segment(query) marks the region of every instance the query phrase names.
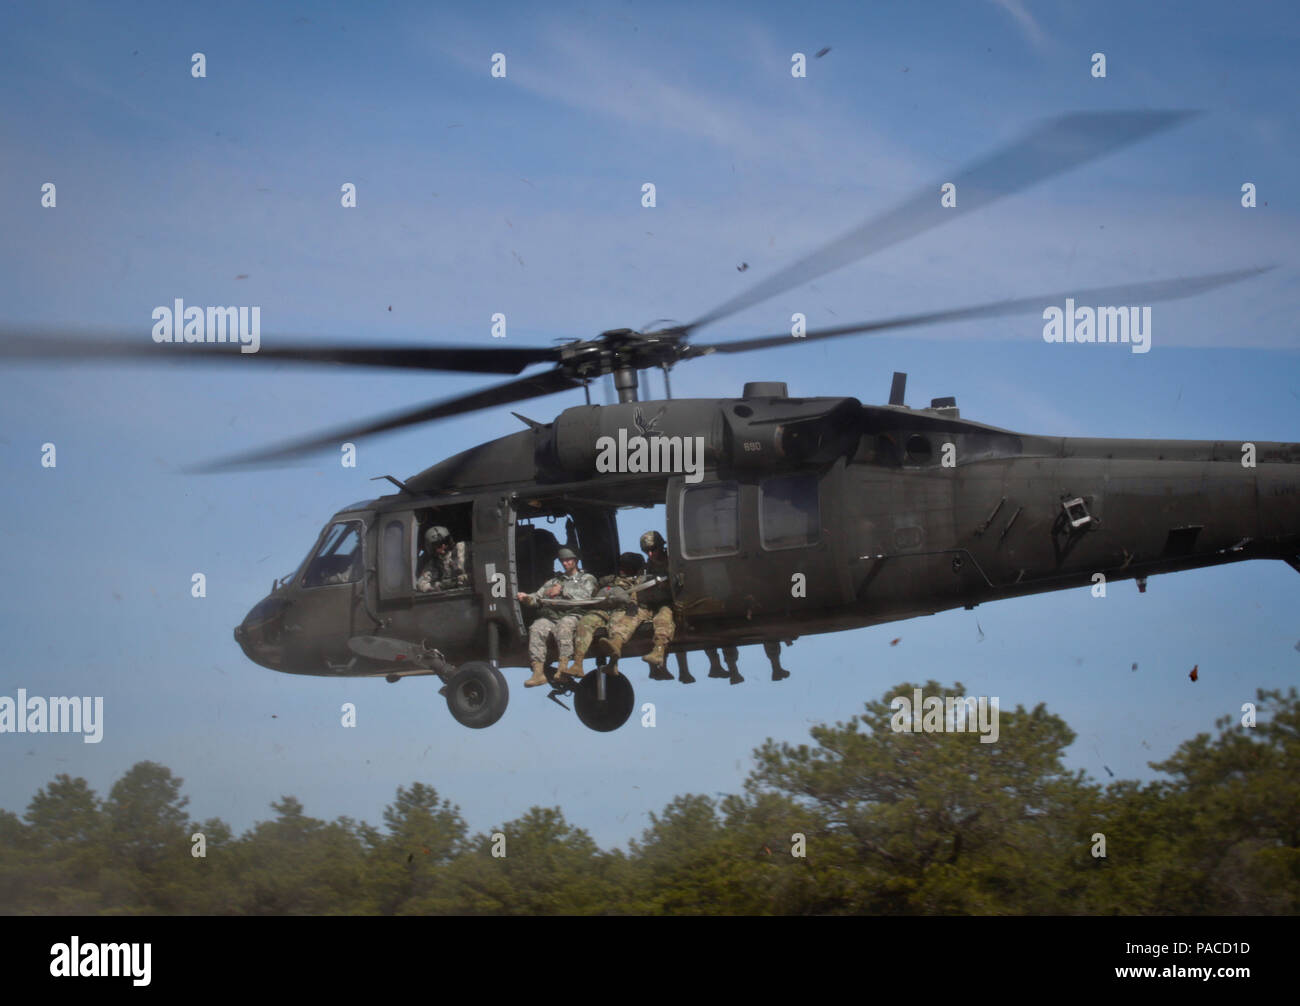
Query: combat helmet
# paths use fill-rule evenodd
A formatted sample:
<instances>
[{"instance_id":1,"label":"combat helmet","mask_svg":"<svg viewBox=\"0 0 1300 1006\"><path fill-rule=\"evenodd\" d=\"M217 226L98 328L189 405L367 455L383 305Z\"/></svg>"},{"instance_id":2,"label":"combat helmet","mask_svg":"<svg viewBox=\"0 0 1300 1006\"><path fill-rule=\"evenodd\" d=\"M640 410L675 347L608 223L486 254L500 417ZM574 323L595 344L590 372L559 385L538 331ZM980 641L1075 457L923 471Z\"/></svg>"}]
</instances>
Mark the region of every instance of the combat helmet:
<instances>
[{"instance_id":1,"label":"combat helmet","mask_svg":"<svg viewBox=\"0 0 1300 1006\"><path fill-rule=\"evenodd\" d=\"M663 550L665 546L665 542L661 534L657 531L647 531L641 535L639 543L640 547L643 551L648 551L652 549L659 550Z\"/></svg>"}]
</instances>

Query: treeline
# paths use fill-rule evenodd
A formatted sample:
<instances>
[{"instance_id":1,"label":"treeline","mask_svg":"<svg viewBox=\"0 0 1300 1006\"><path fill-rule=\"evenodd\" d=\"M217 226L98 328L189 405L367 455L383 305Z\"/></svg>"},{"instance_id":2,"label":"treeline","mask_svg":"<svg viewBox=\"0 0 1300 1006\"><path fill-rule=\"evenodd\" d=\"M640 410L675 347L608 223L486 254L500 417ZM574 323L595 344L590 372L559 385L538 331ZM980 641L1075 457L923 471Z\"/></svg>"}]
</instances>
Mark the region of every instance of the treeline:
<instances>
[{"instance_id":1,"label":"treeline","mask_svg":"<svg viewBox=\"0 0 1300 1006\"><path fill-rule=\"evenodd\" d=\"M1257 726L1221 719L1218 736L1198 735L1156 768L1168 778L1154 783L1115 781L1104 787L1063 767L1063 754L1075 737L1062 719L1044 709L1002 711L997 743L982 744L977 733L910 733L891 730L890 696L914 694L909 682L846 722L812 729L812 744L763 743L742 792L719 799L690 794L674 799L627 850L603 850L556 808L537 808L484 833L472 834L457 809L422 782L399 789L379 828L344 817L328 823L308 816L292 796L271 805L276 815L237 837L221 820L190 821L179 779L159 763L137 763L101 801L82 779L61 775L35 795L23 817L0 810L0 911L12 914L925 914L1296 914L1300 909L1300 707L1296 692L1259 692ZM193 856L195 832L204 835L205 857ZM929 681L925 695L943 692Z\"/></svg>"}]
</instances>

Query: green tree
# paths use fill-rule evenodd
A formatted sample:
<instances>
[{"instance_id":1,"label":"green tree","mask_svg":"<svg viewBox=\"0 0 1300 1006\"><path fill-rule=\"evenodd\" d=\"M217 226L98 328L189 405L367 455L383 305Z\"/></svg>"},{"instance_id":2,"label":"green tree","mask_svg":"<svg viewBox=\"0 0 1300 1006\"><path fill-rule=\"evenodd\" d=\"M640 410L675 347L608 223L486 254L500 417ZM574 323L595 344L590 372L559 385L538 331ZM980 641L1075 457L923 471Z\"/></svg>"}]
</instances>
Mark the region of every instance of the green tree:
<instances>
[{"instance_id":1,"label":"green tree","mask_svg":"<svg viewBox=\"0 0 1300 1006\"><path fill-rule=\"evenodd\" d=\"M260 823L244 836L232 852L239 880L238 912L247 915L357 914L376 910L367 890L365 852L362 837L363 827L345 817L329 823L304 815L302 803L290 795L271 805L278 815L274 821Z\"/></svg>"},{"instance_id":2,"label":"green tree","mask_svg":"<svg viewBox=\"0 0 1300 1006\"><path fill-rule=\"evenodd\" d=\"M27 877L21 910L57 914L93 914L103 907L105 893L102 874L107 860L107 838L100 802L85 780L61 774L36 793L29 805L25 816L29 827L25 836Z\"/></svg>"},{"instance_id":3,"label":"green tree","mask_svg":"<svg viewBox=\"0 0 1300 1006\"><path fill-rule=\"evenodd\" d=\"M385 914L401 914L407 906L429 901L444 881L448 865L464 850L468 828L457 808L439 797L434 787L415 782L409 790L399 786L395 802L386 808L383 816L388 833L382 834L368 828L365 836L369 847L370 881L377 909Z\"/></svg>"},{"instance_id":4,"label":"green tree","mask_svg":"<svg viewBox=\"0 0 1300 1006\"><path fill-rule=\"evenodd\" d=\"M984 744L978 732L916 732L894 730L893 696L911 697L918 686L924 695L964 696L962 684L946 690L931 680L922 686L904 682L848 722L812 729L815 746L767 743L755 753L757 765L746 785L749 804L764 793L784 797L809 814L808 857L821 881L803 893L817 896L808 906L820 911L925 914L970 913L984 914L1064 910L1051 897L1084 847L1078 811L1091 792L1082 775L1066 772L1061 758L1075 736L1062 720L1041 707L1000 712L998 739Z\"/></svg>"},{"instance_id":5,"label":"green tree","mask_svg":"<svg viewBox=\"0 0 1300 1006\"><path fill-rule=\"evenodd\" d=\"M585 831L568 824L559 808L532 808L524 815L472 840L470 850L456 859L446 873L446 884L433 894L411 905L412 911L484 915L543 915L602 914L620 902L620 885L625 876L625 857L620 853L604 854Z\"/></svg>"},{"instance_id":6,"label":"green tree","mask_svg":"<svg viewBox=\"0 0 1300 1006\"><path fill-rule=\"evenodd\" d=\"M1157 910L1177 913L1248 914L1295 914L1300 911L1300 700L1294 687L1284 694L1280 691L1257 691L1257 726L1247 726L1231 716L1217 721L1218 738L1203 734L1183 743L1169 759L1151 766L1174 778L1161 792L1161 820L1177 829L1164 840L1175 847L1186 882L1176 897L1154 906Z\"/></svg>"}]
</instances>

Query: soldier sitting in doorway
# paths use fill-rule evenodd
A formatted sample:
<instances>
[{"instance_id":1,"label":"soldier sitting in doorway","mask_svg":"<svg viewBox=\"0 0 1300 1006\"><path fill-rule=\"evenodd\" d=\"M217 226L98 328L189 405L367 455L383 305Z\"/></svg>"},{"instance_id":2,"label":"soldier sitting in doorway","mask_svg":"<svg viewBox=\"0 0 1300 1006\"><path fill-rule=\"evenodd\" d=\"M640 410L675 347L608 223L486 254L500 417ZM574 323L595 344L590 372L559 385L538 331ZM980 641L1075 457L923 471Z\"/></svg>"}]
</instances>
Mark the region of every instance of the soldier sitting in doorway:
<instances>
[{"instance_id":1,"label":"soldier sitting in doorway","mask_svg":"<svg viewBox=\"0 0 1300 1006\"><path fill-rule=\"evenodd\" d=\"M602 629L609 630L614 619L628 610L629 606L634 610L636 606L635 588L643 581L644 559L636 552L626 552L619 556L617 574L600 578L594 595L604 606L594 608L581 617L575 635L573 663L570 673L579 679L584 676L582 664L592 644L595 633ZM611 673L618 673L616 661L610 668Z\"/></svg>"},{"instance_id":2,"label":"soldier sitting in doorway","mask_svg":"<svg viewBox=\"0 0 1300 1006\"><path fill-rule=\"evenodd\" d=\"M616 657L621 654L622 647L632 636L642 622L651 621L653 628L653 649L643 658L650 666L650 678L654 680L672 680L674 675L665 667L666 653L675 633L675 627L670 590L668 584L668 560L664 538L656 531L647 531L640 537L640 548L648 554L645 575L647 579L663 577L665 582L638 592L637 605L632 614L622 613L612 620L609 631L611 645ZM684 671L682 683L692 683L695 679Z\"/></svg>"},{"instance_id":3,"label":"soldier sitting in doorway","mask_svg":"<svg viewBox=\"0 0 1300 1006\"><path fill-rule=\"evenodd\" d=\"M548 605L547 600L584 600L590 598L595 590L596 580L592 575L578 569L578 555L572 550L566 547L559 550L558 557L564 571L554 576L533 593L517 593L520 604L540 606L540 616L531 625L529 635L529 653L532 676L525 681L525 687L535 687L548 683L544 671L547 654L547 641L552 634L557 642L559 661L557 670L560 677L568 673L568 667L573 651L573 635L578 623L580 611Z\"/></svg>"}]
</instances>

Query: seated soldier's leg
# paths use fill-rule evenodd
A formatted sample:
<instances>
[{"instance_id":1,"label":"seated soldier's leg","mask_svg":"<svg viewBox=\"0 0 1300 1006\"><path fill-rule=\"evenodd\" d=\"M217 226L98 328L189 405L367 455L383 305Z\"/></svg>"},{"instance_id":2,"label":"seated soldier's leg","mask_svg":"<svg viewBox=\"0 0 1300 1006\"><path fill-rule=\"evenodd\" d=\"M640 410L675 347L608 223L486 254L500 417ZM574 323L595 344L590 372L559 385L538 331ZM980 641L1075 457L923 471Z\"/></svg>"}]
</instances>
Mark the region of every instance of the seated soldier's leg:
<instances>
[{"instance_id":1,"label":"seated soldier's leg","mask_svg":"<svg viewBox=\"0 0 1300 1006\"><path fill-rule=\"evenodd\" d=\"M605 624L605 613L592 612L585 615L579 620L577 629L574 634L573 651L573 665L572 672L575 677L583 677L582 664L591 645L595 631Z\"/></svg>"},{"instance_id":2,"label":"seated soldier's leg","mask_svg":"<svg viewBox=\"0 0 1300 1006\"><path fill-rule=\"evenodd\" d=\"M643 658L651 667L650 678L656 680L671 680L673 676L664 666L667 647L671 642L675 629L675 624L671 608L663 605L654 615L652 621L654 632L652 650Z\"/></svg>"},{"instance_id":3,"label":"seated soldier's leg","mask_svg":"<svg viewBox=\"0 0 1300 1006\"><path fill-rule=\"evenodd\" d=\"M765 641L763 645L765 653L769 659L771 666L772 681L778 681L790 676L790 672L780 666L780 643L773 641Z\"/></svg>"},{"instance_id":4,"label":"seated soldier's leg","mask_svg":"<svg viewBox=\"0 0 1300 1006\"><path fill-rule=\"evenodd\" d=\"M547 639L555 624L550 619L540 618L532 623L529 634L529 653L532 676L524 682L525 687L535 687L548 683L544 672L544 667L547 655L546 651Z\"/></svg>"},{"instance_id":5,"label":"seated soldier's leg","mask_svg":"<svg viewBox=\"0 0 1300 1006\"><path fill-rule=\"evenodd\" d=\"M621 655L622 647L635 633L642 622L650 619L652 615L648 608L640 607L634 615L623 612L617 613L611 620L609 627L609 633L610 645L616 658Z\"/></svg>"},{"instance_id":6,"label":"seated soldier's leg","mask_svg":"<svg viewBox=\"0 0 1300 1006\"><path fill-rule=\"evenodd\" d=\"M558 620L555 631L555 636L558 648L558 661L557 677L563 677L571 673L569 664L574 652L574 634L580 618L576 615L568 615ZM575 677L583 676L580 668Z\"/></svg>"},{"instance_id":7,"label":"seated soldier's leg","mask_svg":"<svg viewBox=\"0 0 1300 1006\"><path fill-rule=\"evenodd\" d=\"M707 648L705 652L710 664L708 676L712 678L725 678L729 676L728 672L723 668L716 648Z\"/></svg>"},{"instance_id":8,"label":"seated soldier's leg","mask_svg":"<svg viewBox=\"0 0 1300 1006\"><path fill-rule=\"evenodd\" d=\"M744 679L739 670L738 665L738 648L734 646L726 646L723 650L723 655L728 667L729 671L730 684L736 684L743 683Z\"/></svg>"},{"instance_id":9,"label":"seated soldier's leg","mask_svg":"<svg viewBox=\"0 0 1300 1006\"><path fill-rule=\"evenodd\" d=\"M651 614L647 608L639 607L634 613L618 612L611 618L608 629L608 645L613 659L607 668L609 674L619 674L618 664L623 646L635 633L641 622L650 618Z\"/></svg>"}]
</instances>

